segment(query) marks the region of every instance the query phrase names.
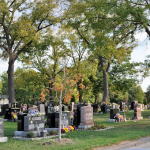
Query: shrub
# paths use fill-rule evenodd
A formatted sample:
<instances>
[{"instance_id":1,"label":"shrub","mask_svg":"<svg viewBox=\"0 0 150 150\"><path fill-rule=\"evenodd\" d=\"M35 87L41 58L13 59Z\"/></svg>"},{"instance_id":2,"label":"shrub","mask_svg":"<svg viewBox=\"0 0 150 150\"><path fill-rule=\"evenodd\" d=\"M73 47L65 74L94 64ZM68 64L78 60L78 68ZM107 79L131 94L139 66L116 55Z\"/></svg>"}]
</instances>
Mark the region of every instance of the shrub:
<instances>
[{"instance_id":1,"label":"shrub","mask_svg":"<svg viewBox=\"0 0 150 150\"><path fill-rule=\"evenodd\" d=\"M27 134L27 138L34 138L35 136L36 135L32 132L28 132Z\"/></svg>"},{"instance_id":2,"label":"shrub","mask_svg":"<svg viewBox=\"0 0 150 150\"><path fill-rule=\"evenodd\" d=\"M50 135L57 135L57 131L53 129L50 131Z\"/></svg>"}]
</instances>

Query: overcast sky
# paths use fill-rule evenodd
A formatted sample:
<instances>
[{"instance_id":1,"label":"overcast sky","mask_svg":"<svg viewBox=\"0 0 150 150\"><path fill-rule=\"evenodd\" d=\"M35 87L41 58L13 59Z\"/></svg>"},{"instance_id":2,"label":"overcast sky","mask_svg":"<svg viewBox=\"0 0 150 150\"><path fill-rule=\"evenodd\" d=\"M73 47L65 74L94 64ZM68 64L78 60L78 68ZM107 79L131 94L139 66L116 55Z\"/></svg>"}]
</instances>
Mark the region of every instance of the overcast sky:
<instances>
[{"instance_id":1,"label":"overcast sky","mask_svg":"<svg viewBox=\"0 0 150 150\"><path fill-rule=\"evenodd\" d=\"M139 44L138 47L136 47L133 51L131 55L131 59L132 57L131 61L138 62L143 62L148 54L149 56L150 54L150 41L147 37L147 34L145 33L137 33L139 34L135 35L135 38L139 40ZM144 81L141 82L141 86L144 92L146 92L147 87L150 85L150 77L148 77L142 80ZM3 71L7 71L8 67L8 62L6 61L2 61L0 58L0 75ZM21 63L16 61L15 64L15 70L19 65L21 68Z\"/></svg>"}]
</instances>

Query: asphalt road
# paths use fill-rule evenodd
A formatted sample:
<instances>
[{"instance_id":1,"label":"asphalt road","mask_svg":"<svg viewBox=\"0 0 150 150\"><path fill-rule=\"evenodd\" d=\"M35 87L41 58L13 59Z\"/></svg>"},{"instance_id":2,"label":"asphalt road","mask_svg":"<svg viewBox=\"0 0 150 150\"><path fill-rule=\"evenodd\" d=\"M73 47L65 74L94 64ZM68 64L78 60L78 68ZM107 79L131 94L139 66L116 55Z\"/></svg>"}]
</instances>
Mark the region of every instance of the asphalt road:
<instances>
[{"instance_id":1,"label":"asphalt road","mask_svg":"<svg viewBox=\"0 0 150 150\"><path fill-rule=\"evenodd\" d=\"M137 140L132 141L128 141L122 142L120 144L106 147L92 149L95 150L150 150L150 137L145 137Z\"/></svg>"}]
</instances>

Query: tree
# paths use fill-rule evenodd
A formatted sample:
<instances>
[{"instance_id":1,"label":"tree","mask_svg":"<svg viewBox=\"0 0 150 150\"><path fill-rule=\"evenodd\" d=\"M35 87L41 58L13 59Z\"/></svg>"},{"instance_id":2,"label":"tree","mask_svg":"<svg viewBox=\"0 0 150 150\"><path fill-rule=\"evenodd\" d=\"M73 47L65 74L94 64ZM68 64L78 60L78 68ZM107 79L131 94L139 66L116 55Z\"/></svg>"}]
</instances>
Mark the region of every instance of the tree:
<instances>
[{"instance_id":1,"label":"tree","mask_svg":"<svg viewBox=\"0 0 150 150\"><path fill-rule=\"evenodd\" d=\"M1 75L1 79L2 89L1 91L3 95L8 95L8 77L7 72L3 72Z\"/></svg>"},{"instance_id":2,"label":"tree","mask_svg":"<svg viewBox=\"0 0 150 150\"><path fill-rule=\"evenodd\" d=\"M49 92L49 93L47 96L48 99L53 100L53 85L55 81L56 76L61 72L62 72L61 65L61 59L65 59L64 60L66 59L65 53L66 55L66 46L65 46L63 41L61 41L61 38L56 34L55 36L47 35L44 38L44 40L36 44L37 45L33 48L36 49L36 52L33 52L29 54L27 53L23 55L22 55L20 60L23 64L24 67L33 68L39 71L43 83L45 87ZM33 51L32 49L31 47L31 51ZM41 50L42 48L42 52ZM52 82L49 82L50 81Z\"/></svg>"},{"instance_id":3,"label":"tree","mask_svg":"<svg viewBox=\"0 0 150 150\"><path fill-rule=\"evenodd\" d=\"M2 51L1 56L4 60L8 58L8 72L7 70L8 76L8 84L9 102L11 103L15 102L14 80L14 64L15 62L22 53L26 52L30 52L29 49L30 46L33 46L33 43L39 41L51 26L55 24L58 21L54 14L56 9L58 5L57 1L51 0L38 0L30 2L29 1L21 0L12 0L14 1L3 0L2 2L1 0L0 11L0 29L1 27L0 34L1 34L0 39L0 48Z\"/></svg>"},{"instance_id":4,"label":"tree","mask_svg":"<svg viewBox=\"0 0 150 150\"><path fill-rule=\"evenodd\" d=\"M17 69L15 72L15 88L16 98L17 102L21 103L32 104L30 103L35 103L35 101L40 100L40 95L41 91L43 88L44 87L40 73L35 71L35 70L30 69L18 68Z\"/></svg>"},{"instance_id":5,"label":"tree","mask_svg":"<svg viewBox=\"0 0 150 150\"><path fill-rule=\"evenodd\" d=\"M134 86L136 87L132 87L129 91L128 93L129 95L129 101L136 100L140 103L143 103L143 101L145 97L145 95L141 87L139 86Z\"/></svg>"},{"instance_id":6,"label":"tree","mask_svg":"<svg viewBox=\"0 0 150 150\"><path fill-rule=\"evenodd\" d=\"M77 33L83 41L87 44L89 49L90 49L90 56L93 55L98 61L98 66L102 68L103 76L103 81L104 85L103 86L104 90L103 99L107 104L108 98L108 73L112 63L113 65L113 61L117 61L120 63L130 55L132 50L135 45L135 43L131 43L128 37L123 32L121 36L120 37L120 33L116 34L115 30L114 30L116 26L114 22L112 23L104 18L107 18L109 14L109 10L107 6L109 1L92 1L94 2L88 1L82 1L74 2L76 1L71 1L70 11L68 15L71 18L69 18L67 23L67 27L72 27ZM83 8L81 13L80 8ZM121 37L124 36L124 38Z\"/></svg>"},{"instance_id":7,"label":"tree","mask_svg":"<svg viewBox=\"0 0 150 150\"><path fill-rule=\"evenodd\" d=\"M55 89L56 93L56 97L55 97L59 102L59 133L58 131L59 137L59 142L61 142L61 125L62 109L62 102L64 99L64 103L66 103L70 102L70 101L72 97L71 95L74 94L76 94L76 90L74 90L74 87L78 81L79 78L80 80L81 75L77 76L72 76L69 71L68 69L65 69L65 65L64 64L63 71L63 76L61 75L62 76L57 76L57 78L55 80L55 85L52 87ZM41 93L41 98L42 102L44 100L46 95L45 92L48 90L43 89L43 91Z\"/></svg>"},{"instance_id":8,"label":"tree","mask_svg":"<svg viewBox=\"0 0 150 150\"><path fill-rule=\"evenodd\" d=\"M79 80L78 80L77 84L77 88L79 95L79 101L80 103L83 102L83 94L86 95L87 95L87 92L84 94L85 89L87 89L88 93L90 92L90 89L88 85L90 84L89 81L90 83L89 77L96 74L97 65L97 61L94 59L89 58L89 56L87 56L88 50L87 44L81 39L79 37L76 33L72 34L73 30L70 35L69 33L69 36L67 36L67 40L66 45L68 49L67 53L67 57L68 56L71 58L70 63L68 66L70 69L71 73L78 76L78 74L82 74L84 76ZM81 85L82 82L84 82L85 88L82 88Z\"/></svg>"}]
</instances>

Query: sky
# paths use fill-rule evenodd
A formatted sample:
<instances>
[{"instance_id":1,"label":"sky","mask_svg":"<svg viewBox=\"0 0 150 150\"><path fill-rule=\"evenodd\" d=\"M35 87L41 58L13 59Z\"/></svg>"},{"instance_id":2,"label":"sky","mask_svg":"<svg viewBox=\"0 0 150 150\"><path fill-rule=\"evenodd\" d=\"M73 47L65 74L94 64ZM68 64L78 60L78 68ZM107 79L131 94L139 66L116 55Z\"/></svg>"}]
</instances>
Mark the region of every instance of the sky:
<instances>
[{"instance_id":1,"label":"sky","mask_svg":"<svg viewBox=\"0 0 150 150\"><path fill-rule=\"evenodd\" d=\"M137 62L144 62L144 59L145 61L147 55L150 55L150 41L147 37L147 34L144 32L140 33L137 33L135 36L135 37L139 42L137 43L139 43L137 47L135 48L134 49L131 55L131 63L132 61ZM139 80L140 79L140 84L144 92L146 92L147 87L150 85L150 77L147 77L144 79L143 80L140 76ZM3 72L8 70L8 61L4 61L0 59L0 75ZM16 60L14 67L15 65L15 71L17 67L22 67L21 63L17 61ZM142 79L142 82L141 80Z\"/></svg>"}]
</instances>

